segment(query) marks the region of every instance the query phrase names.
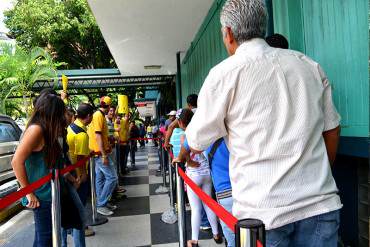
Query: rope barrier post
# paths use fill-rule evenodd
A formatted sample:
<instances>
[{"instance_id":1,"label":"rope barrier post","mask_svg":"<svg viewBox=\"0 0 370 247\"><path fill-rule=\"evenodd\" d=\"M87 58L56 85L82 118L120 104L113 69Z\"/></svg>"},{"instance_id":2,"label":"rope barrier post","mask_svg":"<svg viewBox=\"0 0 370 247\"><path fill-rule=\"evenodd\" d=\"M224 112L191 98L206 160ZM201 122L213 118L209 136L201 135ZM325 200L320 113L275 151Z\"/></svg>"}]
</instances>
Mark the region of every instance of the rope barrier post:
<instances>
[{"instance_id":1,"label":"rope barrier post","mask_svg":"<svg viewBox=\"0 0 370 247\"><path fill-rule=\"evenodd\" d=\"M182 163L175 163L176 167L176 174L177 182L176 186L177 192L177 200L178 216L178 220L179 240L179 246L181 247L185 247L186 245L186 220L185 215L186 217L185 201L184 186L184 182L179 173L179 168L185 169L184 168L184 164Z\"/></svg>"},{"instance_id":2,"label":"rope barrier post","mask_svg":"<svg viewBox=\"0 0 370 247\"><path fill-rule=\"evenodd\" d=\"M168 189L166 186L166 177L164 161L164 152L163 143L162 139L159 139L160 146L159 147L158 152L160 164L160 168L163 181L163 184L158 187L155 192L163 194L164 193L168 193Z\"/></svg>"},{"instance_id":3,"label":"rope barrier post","mask_svg":"<svg viewBox=\"0 0 370 247\"><path fill-rule=\"evenodd\" d=\"M61 245L61 222L60 201L60 191L59 174L59 170L57 169L53 169L52 172L51 186L52 204L51 208L52 218L52 241L53 247L60 247Z\"/></svg>"},{"instance_id":4,"label":"rope barrier post","mask_svg":"<svg viewBox=\"0 0 370 247\"><path fill-rule=\"evenodd\" d=\"M162 140L160 138L159 141L159 148L158 153L160 165L161 174L163 171L163 167L162 163L163 165L162 149L163 148L162 144Z\"/></svg>"},{"instance_id":5,"label":"rope barrier post","mask_svg":"<svg viewBox=\"0 0 370 247\"><path fill-rule=\"evenodd\" d=\"M96 202L96 197L95 178L95 162L94 157L91 157L90 160L90 172L91 192L91 202L92 214L92 218L87 224L87 225L92 226L100 225L104 224L108 222L108 218L104 217L98 215L97 211Z\"/></svg>"},{"instance_id":6,"label":"rope barrier post","mask_svg":"<svg viewBox=\"0 0 370 247\"><path fill-rule=\"evenodd\" d=\"M172 224L176 223L177 219L176 210L175 212L174 204L174 200L173 181L173 169L172 164L171 157L170 153L172 153L171 149L168 153L169 167L169 186L170 208L164 212L163 213L161 217L161 220L166 223L168 224Z\"/></svg>"},{"instance_id":7,"label":"rope barrier post","mask_svg":"<svg viewBox=\"0 0 370 247\"><path fill-rule=\"evenodd\" d=\"M242 219L244 220L239 220L235 226L235 243L236 247L264 247L265 245L265 227L262 221L255 219Z\"/></svg>"},{"instance_id":8,"label":"rope barrier post","mask_svg":"<svg viewBox=\"0 0 370 247\"><path fill-rule=\"evenodd\" d=\"M170 154L170 152L168 152L169 168L169 187L170 203L171 207L174 207L174 197L173 192L174 194L173 187L173 173L172 160Z\"/></svg>"},{"instance_id":9,"label":"rope barrier post","mask_svg":"<svg viewBox=\"0 0 370 247\"><path fill-rule=\"evenodd\" d=\"M166 155L165 152L166 152L163 146L161 146L162 163L162 171L163 183L163 187L167 187L166 170L166 164L165 160L166 162L165 155Z\"/></svg>"}]
</instances>

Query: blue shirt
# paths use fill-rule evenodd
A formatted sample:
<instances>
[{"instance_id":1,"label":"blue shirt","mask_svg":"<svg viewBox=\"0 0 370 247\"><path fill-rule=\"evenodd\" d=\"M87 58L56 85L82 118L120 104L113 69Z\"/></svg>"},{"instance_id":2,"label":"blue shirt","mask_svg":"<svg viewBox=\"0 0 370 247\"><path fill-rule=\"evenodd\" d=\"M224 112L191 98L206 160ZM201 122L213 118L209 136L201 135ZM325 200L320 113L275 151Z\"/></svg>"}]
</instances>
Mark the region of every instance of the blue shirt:
<instances>
[{"instance_id":1,"label":"blue shirt","mask_svg":"<svg viewBox=\"0 0 370 247\"><path fill-rule=\"evenodd\" d=\"M178 157L179 153L180 153L181 145L181 136L185 134L185 132L180 128L175 128L172 135L170 141L170 145L171 143L173 147L172 149L174 156L174 157Z\"/></svg>"},{"instance_id":2,"label":"blue shirt","mask_svg":"<svg viewBox=\"0 0 370 247\"><path fill-rule=\"evenodd\" d=\"M216 192L220 192L231 189L231 184L229 174L229 151L226 145L224 139L219 146L214 154L211 166L210 165L211 170L211 174L214 186ZM208 154L209 154L213 146L212 144L205 152L206 157L208 158ZM189 151L190 149L186 138L184 142L184 147Z\"/></svg>"}]
</instances>

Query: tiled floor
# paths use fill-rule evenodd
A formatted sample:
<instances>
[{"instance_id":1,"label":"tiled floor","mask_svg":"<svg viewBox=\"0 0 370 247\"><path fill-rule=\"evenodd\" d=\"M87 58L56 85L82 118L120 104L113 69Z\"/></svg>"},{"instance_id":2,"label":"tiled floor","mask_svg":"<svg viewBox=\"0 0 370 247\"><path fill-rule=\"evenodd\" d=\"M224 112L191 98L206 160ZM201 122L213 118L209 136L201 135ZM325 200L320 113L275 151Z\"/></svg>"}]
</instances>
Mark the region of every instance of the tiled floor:
<instances>
[{"instance_id":1,"label":"tiled floor","mask_svg":"<svg viewBox=\"0 0 370 247\"><path fill-rule=\"evenodd\" d=\"M123 199L117 203L118 208L113 215L109 218L109 222L103 225L94 227L96 234L94 237L85 238L87 247L126 247L147 246L170 247L178 246L178 234L177 223L171 225L161 221L161 214L169 208L169 198L167 194L156 194L155 192L158 187L162 185L162 177L157 175L156 171L159 166L158 151L153 147L146 147L143 149L139 148L136 157L136 171L131 171L129 175L123 178L120 182L127 190L126 194L127 198ZM12 246L32 247L34 227L31 223L28 227L22 226L9 244L3 245L0 241L0 246ZM211 233L200 231L200 247L215 246L224 246L222 245L216 245L211 238ZM187 228L188 236L190 236L190 212L187 212ZM69 236L69 246L73 246L71 237Z\"/></svg>"},{"instance_id":2,"label":"tiled floor","mask_svg":"<svg viewBox=\"0 0 370 247\"><path fill-rule=\"evenodd\" d=\"M136 156L136 164L137 170L133 171L121 181L127 190L126 195L129 197L118 204L119 208L115 212L108 223L94 228L98 235L95 237L87 238L87 246L103 246L107 247L124 246L130 247L139 246L150 246L167 247L178 246L178 234L177 223L173 224L166 224L161 219L161 214L169 208L169 196L166 194L158 194L154 192L161 186L163 181L161 176L156 171L159 166L159 162L157 150L153 147L147 147L144 149L140 149ZM200 239L200 247L213 246L217 246L211 239L211 232L200 232ZM190 214L187 218L188 237L190 235ZM107 230L112 228L112 233L106 234ZM102 230L104 234L100 234L100 228ZM114 234L120 235L115 238Z\"/></svg>"}]
</instances>

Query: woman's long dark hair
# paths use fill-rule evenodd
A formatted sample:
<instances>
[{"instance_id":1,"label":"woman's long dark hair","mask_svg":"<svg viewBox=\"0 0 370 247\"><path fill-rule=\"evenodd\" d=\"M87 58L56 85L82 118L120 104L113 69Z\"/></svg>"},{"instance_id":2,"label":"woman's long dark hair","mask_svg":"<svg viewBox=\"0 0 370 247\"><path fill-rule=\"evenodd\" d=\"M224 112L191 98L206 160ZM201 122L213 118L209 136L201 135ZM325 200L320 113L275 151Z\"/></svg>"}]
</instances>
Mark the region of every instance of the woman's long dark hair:
<instances>
[{"instance_id":1,"label":"woman's long dark hair","mask_svg":"<svg viewBox=\"0 0 370 247\"><path fill-rule=\"evenodd\" d=\"M44 141L45 143L43 151L45 152L45 161L48 167L51 168L55 166L57 161L61 156L63 151L58 139L63 136L63 133L66 127L66 123L65 114L66 108L63 102L60 97L54 94L41 94L38 99L34 103L34 110L30 119L27 125L27 128L32 125L38 125L42 127Z\"/></svg>"}]
</instances>

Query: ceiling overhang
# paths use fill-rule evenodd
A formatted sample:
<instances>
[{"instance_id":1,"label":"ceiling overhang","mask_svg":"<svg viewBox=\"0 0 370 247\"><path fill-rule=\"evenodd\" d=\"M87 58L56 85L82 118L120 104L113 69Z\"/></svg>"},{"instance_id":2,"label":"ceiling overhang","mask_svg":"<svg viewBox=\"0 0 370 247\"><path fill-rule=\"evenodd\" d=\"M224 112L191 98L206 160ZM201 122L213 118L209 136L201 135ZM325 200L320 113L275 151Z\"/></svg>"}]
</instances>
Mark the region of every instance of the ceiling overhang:
<instances>
[{"instance_id":1,"label":"ceiling overhang","mask_svg":"<svg viewBox=\"0 0 370 247\"><path fill-rule=\"evenodd\" d=\"M122 75L154 75L158 74L165 75L172 75L176 73L176 53L180 51L186 51L207 14L214 0L112 0L108 1L96 0L88 0L90 6L106 42ZM146 66L155 66L148 69L143 68ZM161 68L155 68L158 64Z\"/></svg>"}]
</instances>

